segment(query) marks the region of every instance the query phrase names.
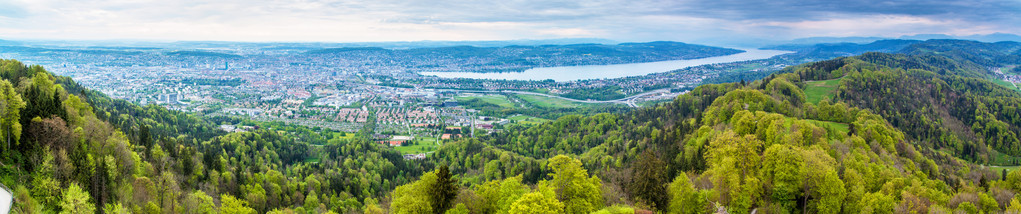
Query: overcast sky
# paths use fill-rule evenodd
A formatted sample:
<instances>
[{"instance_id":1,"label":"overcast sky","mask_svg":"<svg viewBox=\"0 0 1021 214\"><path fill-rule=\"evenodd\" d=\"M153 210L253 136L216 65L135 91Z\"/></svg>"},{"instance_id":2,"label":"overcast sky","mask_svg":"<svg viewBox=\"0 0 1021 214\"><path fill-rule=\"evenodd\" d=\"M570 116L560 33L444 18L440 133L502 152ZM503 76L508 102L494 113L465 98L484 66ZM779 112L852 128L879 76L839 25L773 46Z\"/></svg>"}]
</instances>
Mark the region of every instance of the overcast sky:
<instances>
[{"instance_id":1,"label":"overcast sky","mask_svg":"<svg viewBox=\"0 0 1021 214\"><path fill-rule=\"evenodd\" d=\"M786 39L823 36L877 36L894 37L903 35L926 34L970 35L1000 32L1021 34L1021 0L916 0L894 1L868 0L600 0L567 1L555 0L461 0L439 1L405 0L0 0L0 39L131 40L306 41L349 42L378 41L547 39L554 38L603 38L621 41L702 41L720 38Z\"/></svg>"}]
</instances>

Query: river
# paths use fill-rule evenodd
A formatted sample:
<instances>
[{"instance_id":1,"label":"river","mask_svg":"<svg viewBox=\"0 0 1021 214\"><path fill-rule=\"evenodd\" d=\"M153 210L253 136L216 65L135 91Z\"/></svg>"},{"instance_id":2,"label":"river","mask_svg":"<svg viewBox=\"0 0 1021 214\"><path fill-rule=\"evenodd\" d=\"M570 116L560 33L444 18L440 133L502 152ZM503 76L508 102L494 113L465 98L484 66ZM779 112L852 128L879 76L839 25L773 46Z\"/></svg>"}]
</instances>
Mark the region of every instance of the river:
<instances>
[{"instance_id":1,"label":"river","mask_svg":"<svg viewBox=\"0 0 1021 214\"><path fill-rule=\"evenodd\" d=\"M763 59L791 52L787 51L751 49L745 49L745 52L730 55L686 60L677 60L637 63L602 65L571 66L534 68L519 72L487 73L463 72L420 72L421 75L449 78L495 79L500 80L543 80L550 79L560 82L590 79L609 79L634 76L640 76L655 73L666 72L691 67L710 64L725 63Z\"/></svg>"}]
</instances>

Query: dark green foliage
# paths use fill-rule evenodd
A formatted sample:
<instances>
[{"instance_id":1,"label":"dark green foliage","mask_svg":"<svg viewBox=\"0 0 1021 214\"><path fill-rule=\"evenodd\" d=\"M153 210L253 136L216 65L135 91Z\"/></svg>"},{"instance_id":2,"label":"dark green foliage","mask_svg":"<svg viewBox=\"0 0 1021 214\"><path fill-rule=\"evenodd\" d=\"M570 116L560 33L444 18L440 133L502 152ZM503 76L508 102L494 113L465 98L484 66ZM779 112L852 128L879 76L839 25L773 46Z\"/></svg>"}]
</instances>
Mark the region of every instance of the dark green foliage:
<instances>
[{"instance_id":1,"label":"dark green foliage","mask_svg":"<svg viewBox=\"0 0 1021 214\"><path fill-rule=\"evenodd\" d=\"M448 166L442 164L436 172L437 180L430 189L430 194L432 194L433 203L431 203L434 212L439 214L444 212L451 208L452 202L457 195L459 187L455 185L457 182L450 173Z\"/></svg>"},{"instance_id":2,"label":"dark green foliage","mask_svg":"<svg viewBox=\"0 0 1021 214\"><path fill-rule=\"evenodd\" d=\"M670 182L667 177L667 165L657 157L657 155L651 150L647 150L638 157L638 161L632 165L630 170L632 179L626 188L629 194L635 197L635 201L658 210L666 210L668 206L668 201L666 189L666 184Z\"/></svg>"}]
</instances>

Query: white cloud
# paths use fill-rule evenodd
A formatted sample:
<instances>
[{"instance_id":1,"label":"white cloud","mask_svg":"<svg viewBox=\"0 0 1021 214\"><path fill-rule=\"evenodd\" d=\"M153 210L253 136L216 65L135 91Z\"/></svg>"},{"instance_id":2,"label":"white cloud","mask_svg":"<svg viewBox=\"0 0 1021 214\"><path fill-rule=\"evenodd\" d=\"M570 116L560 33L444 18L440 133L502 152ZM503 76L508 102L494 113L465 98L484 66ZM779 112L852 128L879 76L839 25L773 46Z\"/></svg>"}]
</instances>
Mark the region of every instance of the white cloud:
<instances>
[{"instance_id":1,"label":"white cloud","mask_svg":"<svg viewBox=\"0 0 1021 214\"><path fill-rule=\"evenodd\" d=\"M876 11L852 14L844 9L821 6L809 8L821 11L792 13L781 11L768 11L770 7L781 8L794 3L781 1L759 6L741 1L717 0L668 1L654 0L504 0L496 1L462 0L434 1L424 0L101 0L0 0L0 13L0 38L63 39L227 40L234 41L335 41L466 40L533 39L572 37L596 37L627 41L670 40L684 41L709 39L721 37L774 38L782 39L809 36L894 36L923 33L969 34L998 32L1021 33L1013 18L990 16L989 20L978 20L972 15L945 14L946 8L927 9L914 16L912 12L880 11L874 7L860 7ZM929 4L922 2L912 2L908 6ZM987 4L991 7L1002 7L1003 4Z\"/></svg>"}]
</instances>

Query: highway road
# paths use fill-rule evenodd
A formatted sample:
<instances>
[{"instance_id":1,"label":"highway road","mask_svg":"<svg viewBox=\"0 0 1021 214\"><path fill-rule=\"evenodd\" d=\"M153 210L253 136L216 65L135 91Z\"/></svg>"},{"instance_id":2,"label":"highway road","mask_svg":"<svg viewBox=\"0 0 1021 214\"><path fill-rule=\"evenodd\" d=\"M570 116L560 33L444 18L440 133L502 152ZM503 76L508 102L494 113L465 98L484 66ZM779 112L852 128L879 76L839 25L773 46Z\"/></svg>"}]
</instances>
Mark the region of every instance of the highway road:
<instances>
[{"instance_id":1,"label":"highway road","mask_svg":"<svg viewBox=\"0 0 1021 214\"><path fill-rule=\"evenodd\" d=\"M506 93L523 94L541 96L562 99L575 102L588 103L613 103L624 104L630 107L638 107L635 101L635 97L636 98L650 94L659 93L669 92L669 89L660 89L646 92L630 96L623 98L612 100L582 100L570 98L547 94L532 92L521 91L507 90L470 90L448 89L437 89L437 91L451 91L458 92L481 93Z\"/></svg>"}]
</instances>

